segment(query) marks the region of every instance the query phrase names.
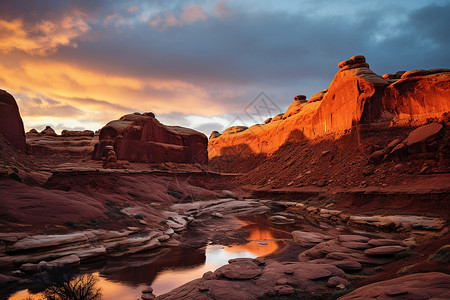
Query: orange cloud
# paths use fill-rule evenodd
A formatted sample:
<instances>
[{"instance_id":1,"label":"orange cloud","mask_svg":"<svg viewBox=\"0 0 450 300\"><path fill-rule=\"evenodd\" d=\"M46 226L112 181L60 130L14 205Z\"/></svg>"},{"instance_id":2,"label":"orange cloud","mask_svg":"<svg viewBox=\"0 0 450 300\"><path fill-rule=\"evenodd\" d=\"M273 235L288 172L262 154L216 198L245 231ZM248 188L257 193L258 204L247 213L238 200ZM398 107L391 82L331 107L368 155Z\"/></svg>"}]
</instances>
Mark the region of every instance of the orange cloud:
<instances>
[{"instance_id":1,"label":"orange cloud","mask_svg":"<svg viewBox=\"0 0 450 300\"><path fill-rule=\"evenodd\" d=\"M185 81L174 79L161 79L154 77L135 77L108 73L42 57L22 58L16 61L14 55L10 55L11 61L0 61L0 86L16 96L27 129L40 125L43 121L53 124L68 124L73 127L82 127L82 120L91 129L98 129L112 119L116 119L122 115L136 111L154 111L157 115L178 112L185 114L210 115L217 115L224 111L220 104L211 101L211 97L205 89Z\"/></svg>"},{"instance_id":2,"label":"orange cloud","mask_svg":"<svg viewBox=\"0 0 450 300\"><path fill-rule=\"evenodd\" d=\"M60 20L56 21L44 20L38 23L30 25L26 24L20 19L15 19L11 21L4 20L0 20L0 52L7 53L18 50L34 55L46 55L56 51L58 47L65 46L78 47L74 40L91 29L84 20L84 15L76 12L68 16L63 16Z\"/></svg>"}]
</instances>

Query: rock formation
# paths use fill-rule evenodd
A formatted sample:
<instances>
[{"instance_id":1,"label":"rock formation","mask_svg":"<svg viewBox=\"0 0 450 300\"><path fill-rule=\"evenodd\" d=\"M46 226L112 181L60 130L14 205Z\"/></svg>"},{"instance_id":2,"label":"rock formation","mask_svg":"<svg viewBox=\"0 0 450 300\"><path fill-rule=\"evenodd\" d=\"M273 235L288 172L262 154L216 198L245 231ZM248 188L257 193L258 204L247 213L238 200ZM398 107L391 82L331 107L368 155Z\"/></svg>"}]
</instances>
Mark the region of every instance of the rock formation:
<instances>
[{"instance_id":1,"label":"rock formation","mask_svg":"<svg viewBox=\"0 0 450 300\"><path fill-rule=\"evenodd\" d=\"M361 287L350 293L340 298L341 300L352 299L443 299L448 297L448 290L450 287L450 275L437 272L430 272L428 273L423 273L413 274L376 283Z\"/></svg>"},{"instance_id":2,"label":"rock formation","mask_svg":"<svg viewBox=\"0 0 450 300\"><path fill-rule=\"evenodd\" d=\"M74 131L62 130L61 135L57 135L53 129L48 125L40 134L35 128L26 133L26 140L29 147L29 153L35 156L48 156L50 155L60 157L70 157L74 158L91 156L93 152L95 143L98 143L98 137L94 135L94 132L89 130L81 131Z\"/></svg>"},{"instance_id":3,"label":"rock formation","mask_svg":"<svg viewBox=\"0 0 450 300\"><path fill-rule=\"evenodd\" d=\"M17 104L13 96L4 90L0 90L0 132L7 141L15 148L23 153L27 152L26 151L26 145L24 128Z\"/></svg>"},{"instance_id":4,"label":"rock formation","mask_svg":"<svg viewBox=\"0 0 450 300\"><path fill-rule=\"evenodd\" d=\"M45 126L47 127L39 133L42 135L55 136L57 136L56 131L55 133L54 129L49 126Z\"/></svg>"},{"instance_id":5,"label":"rock formation","mask_svg":"<svg viewBox=\"0 0 450 300\"><path fill-rule=\"evenodd\" d=\"M339 63L339 70L328 88L312 96L308 102L304 103L305 97L297 97L282 117L278 116L258 126L258 130L250 130L239 132L234 132L227 130L227 135L212 137L209 141L208 151L210 159L225 157L244 157L271 154L287 143L319 138L327 136L333 139L338 138L352 131L358 136L364 128L400 125L405 124L422 125L427 123L430 118L437 119L450 110L450 70L443 69L410 71L406 72L401 71L391 75L380 76L371 71L364 57L359 55Z\"/></svg>"},{"instance_id":6,"label":"rock formation","mask_svg":"<svg viewBox=\"0 0 450 300\"><path fill-rule=\"evenodd\" d=\"M117 168L117 157L115 152L113 146L106 146L105 149L106 154L104 158L103 156L104 161L103 164L103 168Z\"/></svg>"},{"instance_id":7,"label":"rock formation","mask_svg":"<svg viewBox=\"0 0 450 300\"><path fill-rule=\"evenodd\" d=\"M118 159L136 162L164 162L187 163L198 163L205 164L208 162L207 153L207 137L203 134L194 130L177 126L169 126L161 124L155 117L153 113L135 113L123 116L118 120L111 121L100 130L99 137L99 143L95 145L95 149L93 155L93 159L99 160L106 155L105 148L108 146L113 146Z\"/></svg>"},{"instance_id":8,"label":"rock formation","mask_svg":"<svg viewBox=\"0 0 450 300\"><path fill-rule=\"evenodd\" d=\"M386 88L383 99L383 105L386 111L391 113L394 123L419 125L423 124L430 118L440 117L444 113L450 111L450 69L436 69L427 71L423 70L409 71L404 73L401 78Z\"/></svg>"}]
</instances>

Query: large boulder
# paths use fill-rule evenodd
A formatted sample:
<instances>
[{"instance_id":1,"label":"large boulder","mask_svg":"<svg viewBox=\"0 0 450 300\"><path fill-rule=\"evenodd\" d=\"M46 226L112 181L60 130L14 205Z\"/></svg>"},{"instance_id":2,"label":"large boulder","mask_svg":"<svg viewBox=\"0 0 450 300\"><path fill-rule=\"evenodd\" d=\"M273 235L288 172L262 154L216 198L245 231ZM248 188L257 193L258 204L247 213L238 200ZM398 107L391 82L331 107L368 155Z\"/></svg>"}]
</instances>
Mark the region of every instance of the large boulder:
<instances>
[{"instance_id":1,"label":"large boulder","mask_svg":"<svg viewBox=\"0 0 450 300\"><path fill-rule=\"evenodd\" d=\"M26 144L24 128L23 124L16 101L12 95L5 91L0 89L0 132L7 141L15 148L20 151L24 153L26 152Z\"/></svg>"},{"instance_id":2,"label":"large boulder","mask_svg":"<svg viewBox=\"0 0 450 300\"><path fill-rule=\"evenodd\" d=\"M205 164L208 162L207 153L207 147L208 139L204 134L194 130L177 126L169 126L162 124L155 118L153 113L136 113L123 116L118 120L115 120L108 123L100 130L99 137L99 142L95 147L93 158L99 160L106 155L105 146L113 146L118 159L139 162L164 162L187 163L200 163Z\"/></svg>"}]
</instances>

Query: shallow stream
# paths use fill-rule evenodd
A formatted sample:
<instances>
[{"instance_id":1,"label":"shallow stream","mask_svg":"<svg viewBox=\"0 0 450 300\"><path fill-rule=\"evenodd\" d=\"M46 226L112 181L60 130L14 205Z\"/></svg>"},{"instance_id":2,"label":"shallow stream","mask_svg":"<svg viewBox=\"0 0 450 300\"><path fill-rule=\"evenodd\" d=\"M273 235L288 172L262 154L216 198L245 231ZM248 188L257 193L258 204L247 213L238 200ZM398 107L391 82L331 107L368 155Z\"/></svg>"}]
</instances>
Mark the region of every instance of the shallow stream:
<instances>
[{"instance_id":1,"label":"shallow stream","mask_svg":"<svg viewBox=\"0 0 450 300\"><path fill-rule=\"evenodd\" d=\"M101 299L110 300L135 300L140 298L142 290L149 286L153 288L155 296L163 294L194 279L201 277L206 271L213 271L223 265L227 264L229 259L244 257L251 258L265 256L274 253L284 245L283 240L291 238L289 231L294 230L294 226L277 226L270 223L265 216L256 215L247 217L238 217L237 219L242 225L235 229L247 232L247 243L222 245L208 243L205 247L197 248L188 248L178 247L161 249L155 257L154 253L136 255L128 258L112 259L81 267L80 271L85 274L91 274L97 281L93 289L100 289ZM44 294L40 291L29 289L25 289L12 294L8 300L31 299L45 299Z\"/></svg>"}]
</instances>

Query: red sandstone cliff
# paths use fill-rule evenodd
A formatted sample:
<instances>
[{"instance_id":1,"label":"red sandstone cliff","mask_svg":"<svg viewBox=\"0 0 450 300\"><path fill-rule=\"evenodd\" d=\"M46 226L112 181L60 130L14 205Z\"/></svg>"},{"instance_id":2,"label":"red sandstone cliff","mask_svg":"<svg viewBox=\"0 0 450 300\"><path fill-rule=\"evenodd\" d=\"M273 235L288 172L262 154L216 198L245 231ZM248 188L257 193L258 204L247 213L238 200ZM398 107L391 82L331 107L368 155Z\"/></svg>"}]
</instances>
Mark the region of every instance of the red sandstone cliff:
<instances>
[{"instance_id":1,"label":"red sandstone cliff","mask_svg":"<svg viewBox=\"0 0 450 300\"><path fill-rule=\"evenodd\" d=\"M255 125L246 130L234 133L226 131L221 136L215 135L209 140L208 151L210 160L216 157L229 159L259 155L268 155L273 153L286 143L313 139L326 136L336 139L358 127L377 126L389 126L406 120L417 125L426 123L429 118L439 118L444 113L450 111L450 70L442 69L426 71L410 71L403 74L398 74L401 78L385 76L387 80L371 71L363 56L355 56L338 64L340 69L335 76L328 89L316 94L306 104L301 99L294 101L282 118L275 118L265 124Z\"/></svg>"},{"instance_id":2,"label":"red sandstone cliff","mask_svg":"<svg viewBox=\"0 0 450 300\"><path fill-rule=\"evenodd\" d=\"M0 132L7 141L14 147L24 153L26 152L26 145L24 128L17 104L13 96L4 90L0 90Z\"/></svg>"},{"instance_id":3,"label":"red sandstone cliff","mask_svg":"<svg viewBox=\"0 0 450 300\"><path fill-rule=\"evenodd\" d=\"M167 126L161 123L155 118L153 113L136 113L123 116L118 120L111 121L102 128L99 135L99 142L95 147L93 155L93 159L102 159L106 145L113 145L118 159L139 162L164 162L187 163L200 163L205 164L208 162L207 151L207 137L203 134L194 130L177 126Z\"/></svg>"}]
</instances>

